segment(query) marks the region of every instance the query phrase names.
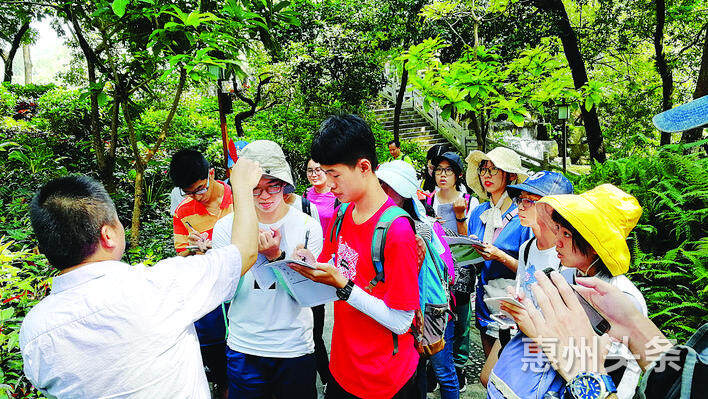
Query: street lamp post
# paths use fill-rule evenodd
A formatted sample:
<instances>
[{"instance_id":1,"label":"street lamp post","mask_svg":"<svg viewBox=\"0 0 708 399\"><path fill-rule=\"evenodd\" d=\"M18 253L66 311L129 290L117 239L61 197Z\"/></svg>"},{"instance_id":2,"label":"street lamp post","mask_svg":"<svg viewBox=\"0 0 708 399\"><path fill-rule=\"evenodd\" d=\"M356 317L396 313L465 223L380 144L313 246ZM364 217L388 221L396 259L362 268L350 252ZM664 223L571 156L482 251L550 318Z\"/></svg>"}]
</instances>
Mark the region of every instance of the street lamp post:
<instances>
[{"instance_id":1,"label":"street lamp post","mask_svg":"<svg viewBox=\"0 0 708 399\"><path fill-rule=\"evenodd\" d=\"M567 140L566 121L569 117L569 106L564 102L558 106L558 119L562 120L563 123L562 128L562 164L563 172L566 173L567 169L566 165L567 151Z\"/></svg>"},{"instance_id":2,"label":"street lamp post","mask_svg":"<svg viewBox=\"0 0 708 399\"><path fill-rule=\"evenodd\" d=\"M228 167L228 160L229 156L228 149L228 142L227 123L226 116L233 112L233 107L231 93L233 89L233 83L228 78L228 76L223 69L219 69L218 89L217 96L220 124L222 139L222 143L224 158L224 166L227 178L230 177L230 171Z\"/></svg>"}]
</instances>

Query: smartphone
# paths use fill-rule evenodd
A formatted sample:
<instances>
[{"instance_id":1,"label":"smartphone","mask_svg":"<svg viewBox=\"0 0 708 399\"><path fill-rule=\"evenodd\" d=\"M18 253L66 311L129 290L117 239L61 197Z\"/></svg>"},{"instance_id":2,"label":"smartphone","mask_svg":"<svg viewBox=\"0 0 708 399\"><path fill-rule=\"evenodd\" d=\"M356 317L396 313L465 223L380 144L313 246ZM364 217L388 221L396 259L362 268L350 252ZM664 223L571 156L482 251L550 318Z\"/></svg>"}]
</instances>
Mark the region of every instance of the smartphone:
<instances>
[{"instance_id":1,"label":"smartphone","mask_svg":"<svg viewBox=\"0 0 708 399\"><path fill-rule=\"evenodd\" d=\"M599 335L605 334L610 328L609 322L579 293L573 288L575 281L575 273L573 269L566 269L560 272L561 274L571 286L571 288L575 294L589 319L594 331ZM550 273L555 270L551 268L545 268L543 271L550 280Z\"/></svg>"}]
</instances>

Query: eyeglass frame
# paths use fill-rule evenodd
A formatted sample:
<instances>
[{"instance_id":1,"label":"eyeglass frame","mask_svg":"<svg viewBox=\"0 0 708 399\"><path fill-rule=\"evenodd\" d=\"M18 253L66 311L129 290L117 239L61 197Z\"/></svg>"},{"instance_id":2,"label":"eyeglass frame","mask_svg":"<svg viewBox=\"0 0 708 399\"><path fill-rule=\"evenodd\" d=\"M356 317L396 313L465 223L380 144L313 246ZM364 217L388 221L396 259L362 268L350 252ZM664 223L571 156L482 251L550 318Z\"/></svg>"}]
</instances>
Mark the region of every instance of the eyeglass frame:
<instances>
[{"instance_id":1,"label":"eyeglass frame","mask_svg":"<svg viewBox=\"0 0 708 399\"><path fill-rule=\"evenodd\" d=\"M490 177L493 176L497 175L501 170L501 169L495 166L491 167L482 167L478 168L478 176L483 176L486 170L486 172ZM494 170L494 173L492 173L492 170Z\"/></svg>"},{"instance_id":2,"label":"eyeglass frame","mask_svg":"<svg viewBox=\"0 0 708 399\"><path fill-rule=\"evenodd\" d=\"M321 174L326 172L320 167L318 167L313 169L308 168L306 169L306 173L309 177L310 176Z\"/></svg>"},{"instance_id":3,"label":"eyeglass frame","mask_svg":"<svg viewBox=\"0 0 708 399\"><path fill-rule=\"evenodd\" d=\"M181 195L186 197L187 196L201 195L206 193L209 189L211 177L211 172L209 172L206 179L207 181L206 186L197 190L189 192L184 191L181 187L179 188L180 192Z\"/></svg>"},{"instance_id":4,"label":"eyeglass frame","mask_svg":"<svg viewBox=\"0 0 708 399\"><path fill-rule=\"evenodd\" d=\"M264 191L268 193L270 195L274 195L279 193L282 192L286 184L284 183L278 183L280 184L268 186L264 189L258 187L254 188L252 193L254 198L255 197L260 197L263 193ZM271 192L274 188L276 191Z\"/></svg>"},{"instance_id":5,"label":"eyeglass frame","mask_svg":"<svg viewBox=\"0 0 708 399\"><path fill-rule=\"evenodd\" d=\"M519 196L512 198L512 202L518 207L523 204L523 209L527 209L531 206L536 204L540 199L538 200L534 200L530 198L523 198Z\"/></svg>"},{"instance_id":6,"label":"eyeglass frame","mask_svg":"<svg viewBox=\"0 0 708 399\"><path fill-rule=\"evenodd\" d=\"M443 174L438 172L445 172L444 175L447 176L455 175L455 173L454 169L450 167L445 168L436 167L433 171L434 175L441 175Z\"/></svg>"}]
</instances>

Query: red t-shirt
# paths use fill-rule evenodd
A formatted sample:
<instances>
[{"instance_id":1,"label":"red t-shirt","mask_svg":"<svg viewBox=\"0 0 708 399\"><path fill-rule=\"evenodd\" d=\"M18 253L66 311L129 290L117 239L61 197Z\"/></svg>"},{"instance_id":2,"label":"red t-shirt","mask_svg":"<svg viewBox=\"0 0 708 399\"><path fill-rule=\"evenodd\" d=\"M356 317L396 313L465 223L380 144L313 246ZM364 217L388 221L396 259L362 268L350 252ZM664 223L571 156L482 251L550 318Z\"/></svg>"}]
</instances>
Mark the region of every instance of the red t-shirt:
<instances>
[{"instance_id":1,"label":"red t-shirt","mask_svg":"<svg viewBox=\"0 0 708 399\"><path fill-rule=\"evenodd\" d=\"M370 398L389 398L399 391L415 372L419 357L415 348L412 334L408 333L398 336L398 353L393 356L393 333L388 329L344 301L335 301L334 306L334 322L331 352L330 369L336 381L348 392L359 397ZM334 242L329 242L329 234L325 232L325 244L319 258L319 262L329 262L335 254L335 263L341 273L367 292L384 301L389 308L407 311L419 308L419 299L416 246L414 234L409 222L403 218L395 219L387 233L384 255L385 282L380 282L370 291L365 289L376 274L371 259L371 246L374 229L383 211L395 204L389 199L370 219L357 226L351 217L354 206L349 206L344 217L339 235ZM335 217L326 231L331 230Z\"/></svg>"}]
</instances>

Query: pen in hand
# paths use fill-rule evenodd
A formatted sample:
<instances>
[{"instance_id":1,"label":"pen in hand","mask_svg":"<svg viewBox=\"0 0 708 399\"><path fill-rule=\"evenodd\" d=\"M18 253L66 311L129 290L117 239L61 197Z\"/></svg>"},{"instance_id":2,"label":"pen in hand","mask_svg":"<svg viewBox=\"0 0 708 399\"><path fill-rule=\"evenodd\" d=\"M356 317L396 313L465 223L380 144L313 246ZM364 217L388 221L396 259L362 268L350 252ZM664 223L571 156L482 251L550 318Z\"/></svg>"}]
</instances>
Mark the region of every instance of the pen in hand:
<instances>
[{"instance_id":1,"label":"pen in hand","mask_svg":"<svg viewBox=\"0 0 708 399\"><path fill-rule=\"evenodd\" d=\"M310 230L307 230L305 234L305 238L304 245L303 249L307 249L308 242L309 240ZM306 261L306 257L303 256L302 259L304 261Z\"/></svg>"}]
</instances>

